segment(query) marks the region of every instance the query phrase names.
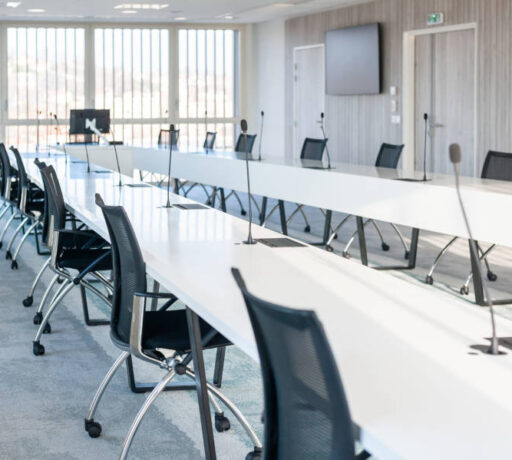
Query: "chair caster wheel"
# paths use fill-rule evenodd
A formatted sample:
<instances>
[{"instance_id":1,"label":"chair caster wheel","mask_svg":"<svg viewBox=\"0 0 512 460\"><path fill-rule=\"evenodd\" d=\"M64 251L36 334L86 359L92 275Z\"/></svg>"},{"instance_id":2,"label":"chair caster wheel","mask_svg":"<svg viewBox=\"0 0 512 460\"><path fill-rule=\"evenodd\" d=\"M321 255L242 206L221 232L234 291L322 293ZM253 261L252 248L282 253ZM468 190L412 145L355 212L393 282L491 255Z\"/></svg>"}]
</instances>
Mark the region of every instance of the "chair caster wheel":
<instances>
[{"instance_id":1,"label":"chair caster wheel","mask_svg":"<svg viewBox=\"0 0 512 460\"><path fill-rule=\"evenodd\" d=\"M38 314L37 312L33 318L33 324L36 325L40 325L42 322L43 317L42 313L38 312Z\"/></svg>"},{"instance_id":2,"label":"chair caster wheel","mask_svg":"<svg viewBox=\"0 0 512 460\"><path fill-rule=\"evenodd\" d=\"M45 347L38 342L34 341L33 344L33 352L35 356L39 356L44 355L45 351Z\"/></svg>"},{"instance_id":3,"label":"chair caster wheel","mask_svg":"<svg viewBox=\"0 0 512 460\"><path fill-rule=\"evenodd\" d=\"M43 334L50 334L52 331L50 323L47 322L43 330Z\"/></svg>"},{"instance_id":4,"label":"chair caster wheel","mask_svg":"<svg viewBox=\"0 0 512 460\"><path fill-rule=\"evenodd\" d=\"M62 277L58 277L57 279L57 283L60 284L62 284L64 280L63 279Z\"/></svg>"},{"instance_id":5,"label":"chair caster wheel","mask_svg":"<svg viewBox=\"0 0 512 460\"><path fill-rule=\"evenodd\" d=\"M93 419L89 420L85 419L85 429L88 433L91 438L98 438L100 435L102 431L102 427L99 423L94 421Z\"/></svg>"},{"instance_id":6,"label":"chair caster wheel","mask_svg":"<svg viewBox=\"0 0 512 460\"><path fill-rule=\"evenodd\" d=\"M408 260L410 256L410 252L408 251L406 251L404 255L404 257L407 261Z\"/></svg>"},{"instance_id":7,"label":"chair caster wheel","mask_svg":"<svg viewBox=\"0 0 512 460\"><path fill-rule=\"evenodd\" d=\"M311 229L312 228L308 225L304 228L304 232L306 233L310 233Z\"/></svg>"},{"instance_id":8,"label":"chair caster wheel","mask_svg":"<svg viewBox=\"0 0 512 460\"><path fill-rule=\"evenodd\" d=\"M327 252L328 252L332 253L334 250L332 246L328 245L326 247Z\"/></svg>"},{"instance_id":9,"label":"chair caster wheel","mask_svg":"<svg viewBox=\"0 0 512 460\"><path fill-rule=\"evenodd\" d=\"M255 447L253 451L249 452L245 458L245 460L261 460L262 458L262 449L257 447Z\"/></svg>"},{"instance_id":10,"label":"chair caster wheel","mask_svg":"<svg viewBox=\"0 0 512 460\"><path fill-rule=\"evenodd\" d=\"M433 284L434 281L432 276L428 275L427 276L425 280L425 283L430 285L434 285Z\"/></svg>"},{"instance_id":11,"label":"chair caster wheel","mask_svg":"<svg viewBox=\"0 0 512 460\"><path fill-rule=\"evenodd\" d=\"M460 294L463 295L468 295L469 293L469 287L465 286L462 286L460 289Z\"/></svg>"},{"instance_id":12,"label":"chair caster wheel","mask_svg":"<svg viewBox=\"0 0 512 460\"><path fill-rule=\"evenodd\" d=\"M498 278L498 276L494 273L490 271L487 272L487 277L489 281L493 282L497 280Z\"/></svg>"},{"instance_id":13,"label":"chair caster wheel","mask_svg":"<svg viewBox=\"0 0 512 460\"><path fill-rule=\"evenodd\" d=\"M333 239L338 239L338 234L337 233L335 234L334 235Z\"/></svg>"},{"instance_id":14,"label":"chair caster wheel","mask_svg":"<svg viewBox=\"0 0 512 460\"><path fill-rule=\"evenodd\" d=\"M12 259L12 253L9 251L7 251L5 256L6 260L8 260Z\"/></svg>"},{"instance_id":15,"label":"chair caster wheel","mask_svg":"<svg viewBox=\"0 0 512 460\"><path fill-rule=\"evenodd\" d=\"M386 243L383 242L381 245L382 250L386 252L390 250L390 246Z\"/></svg>"},{"instance_id":16,"label":"chair caster wheel","mask_svg":"<svg viewBox=\"0 0 512 460\"><path fill-rule=\"evenodd\" d=\"M351 258L350 254L346 251L343 251L342 256L347 259L350 259Z\"/></svg>"},{"instance_id":17,"label":"chair caster wheel","mask_svg":"<svg viewBox=\"0 0 512 460\"><path fill-rule=\"evenodd\" d=\"M229 419L222 414L215 414L215 427L217 432L221 433L229 430L230 428L230 423Z\"/></svg>"},{"instance_id":18,"label":"chair caster wheel","mask_svg":"<svg viewBox=\"0 0 512 460\"><path fill-rule=\"evenodd\" d=\"M242 216L244 216L248 213L244 210L246 209L242 209L240 212Z\"/></svg>"},{"instance_id":19,"label":"chair caster wheel","mask_svg":"<svg viewBox=\"0 0 512 460\"><path fill-rule=\"evenodd\" d=\"M1 250L3 246L3 242L0 242L0 248Z\"/></svg>"},{"instance_id":20,"label":"chair caster wheel","mask_svg":"<svg viewBox=\"0 0 512 460\"><path fill-rule=\"evenodd\" d=\"M29 307L33 305L33 296L29 296L23 300L22 303L24 307Z\"/></svg>"},{"instance_id":21,"label":"chair caster wheel","mask_svg":"<svg viewBox=\"0 0 512 460\"><path fill-rule=\"evenodd\" d=\"M11 268L12 270L16 270L18 269L18 265L17 261L13 260L11 263Z\"/></svg>"}]
</instances>

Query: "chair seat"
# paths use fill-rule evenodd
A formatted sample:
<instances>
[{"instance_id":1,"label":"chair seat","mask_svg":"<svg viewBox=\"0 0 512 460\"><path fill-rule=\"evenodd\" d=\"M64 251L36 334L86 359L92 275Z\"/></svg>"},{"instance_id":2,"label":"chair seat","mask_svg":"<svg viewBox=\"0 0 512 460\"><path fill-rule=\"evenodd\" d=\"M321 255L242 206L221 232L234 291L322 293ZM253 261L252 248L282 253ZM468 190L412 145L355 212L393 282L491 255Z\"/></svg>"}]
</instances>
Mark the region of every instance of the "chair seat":
<instances>
[{"instance_id":1,"label":"chair seat","mask_svg":"<svg viewBox=\"0 0 512 460\"><path fill-rule=\"evenodd\" d=\"M111 251L110 249L64 249L58 258L57 265L61 268L76 269L74 270L83 271L97 259ZM106 256L96 265L94 267L93 271L99 271L112 270L112 256Z\"/></svg>"},{"instance_id":2,"label":"chair seat","mask_svg":"<svg viewBox=\"0 0 512 460\"><path fill-rule=\"evenodd\" d=\"M88 249L86 250L101 248L109 245L108 243L95 232L86 230L75 231L74 230L60 231L59 243L64 250L77 249Z\"/></svg>"},{"instance_id":3,"label":"chair seat","mask_svg":"<svg viewBox=\"0 0 512 460\"><path fill-rule=\"evenodd\" d=\"M142 343L142 348L146 350L159 348L173 350L186 353L190 351L191 348L186 315L186 310L173 310L169 311L164 311L146 312L144 316ZM209 343L203 346L206 348L213 348L230 345L230 341L218 332ZM201 319L199 319L202 338L214 329L209 324Z\"/></svg>"},{"instance_id":4,"label":"chair seat","mask_svg":"<svg viewBox=\"0 0 512 460\"><path fill-rule=\"evenodd\" d=\"M37 213L38 215L42 215L45 206L43 201L32 201L26 204L26 212L31 215L35 215Z\"/></svg>"}]
</instances>

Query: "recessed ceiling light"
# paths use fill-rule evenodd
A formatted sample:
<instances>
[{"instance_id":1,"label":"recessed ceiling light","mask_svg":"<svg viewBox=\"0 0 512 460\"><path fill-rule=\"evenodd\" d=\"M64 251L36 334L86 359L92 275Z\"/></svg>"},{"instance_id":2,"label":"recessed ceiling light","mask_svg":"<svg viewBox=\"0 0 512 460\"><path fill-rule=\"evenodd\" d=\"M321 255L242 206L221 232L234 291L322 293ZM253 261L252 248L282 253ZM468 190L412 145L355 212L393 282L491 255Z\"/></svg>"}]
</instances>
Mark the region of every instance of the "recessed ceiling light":
<instances>
[{"instance_id":1,"label":"recessed ceiling light","mask_svg":"<svg viewBox=\"0 0 512 460\"><path fill-rule=\"evenodd\" d=\"M32 9L31 9L26 10L30 13L43 13L47 10L44 9L34 8Z\"/></svg>"},{"instance_id":2,"label":"recessed ceiling light","mask_svg":"<svg viewBox=\"0 0 512 460\"><path fill-rule=\"evenodd\" d=\"M6 2L6 7L11 8L16 8L22 3L20 2Z\"/></svg>"},{"instance_id":3,"label":"recessed ceiling light","mask_svg":"<svg viewBox=\"0 0 512 460\"><path fill-rule=\"evenodd\" d=\"M229 20L235 19L234 18L234 16L230 15L226 15L225 14L224 19Z\"/></svg>"},{"instance_id":4,"label":"recessed ceiling light","mask_svg":"<svg viewBox=\"0 0 512 460\"><path fill-rule=\"evenodd\" d=\"M122 11L121 12L121 13L126 14L135 14L138 12L135 10L124 10Z\"/></svg>"},{"instance_id":5,"label":"recessed ceiling light","mask_svg":"<svg viewBox=\"0 0 512 460\"><path fill-rule=\"evenodd\" d=\"M187 19L186 17L175 17L174 20L179 21L183 21Z\"/></svg>"},{"instance_id":6,"label":"recessed ceiling light","mask_svg":"<svg viewBox=\"0 0 512 460\"><path fill-rule=\"evenodd\" d=\"M133 10L160 10L168 7L168 4L160 3L124 3L115 6L114 9Z\"/></svg>"}]
</instances>

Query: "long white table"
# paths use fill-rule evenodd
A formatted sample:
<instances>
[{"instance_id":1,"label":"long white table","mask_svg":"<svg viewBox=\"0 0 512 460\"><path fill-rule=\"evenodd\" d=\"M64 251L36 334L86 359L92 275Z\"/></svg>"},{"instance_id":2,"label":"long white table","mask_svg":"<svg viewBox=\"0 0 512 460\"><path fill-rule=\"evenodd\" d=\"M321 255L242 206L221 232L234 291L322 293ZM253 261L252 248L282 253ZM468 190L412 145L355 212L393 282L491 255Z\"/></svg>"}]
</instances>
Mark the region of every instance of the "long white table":
<instances>
[{"instance_id":1,"label":"long white table","mask_svg":"<svg viewBox=\"0 0 512 460\"><path fill-rule=\"evenodd\" d=\"M328 170L312 169L306 166L318 166L318 162L305 162L264 155L263 162L252 161L250 165L252 190L254 194L286 201L299 203L358 216L361 258L364 265L368 265L362 218L372 218L411 227L464 238L468 236L454 188L453 176L439 174L431 175L429 182L410 182L397 179L406 178L422 178L422 173L339 163L333 163L334 169ZM512 182L463 177L461 183L464 198L472 224L473 235L477 241L512 247L512 216L507 210L512 209ZM207 152L193 148L187 151L174 151L171 176L242 192L246 190L244 155L231 152ZM167 175L169 153L168 149L123 146L118 148L121 170L132 177L135 169ZM112 146L88 146L90 160L111 169L116 169L115 156ZM414 229L411 244L411 256L406 266L391 268L414 268L417 244L418 231ZM478 275L473 278L477 304L485 305L482 283ZM67 151L85 159L85 147L81 145L67 146ZM285 219L282 219L283 231L286 235ZM510 303L506 300L499 303Z\"/></svg>"},{"instance_id":2,"label":"long white table","mask_svg":"<svg viewBox=\"0 0 512 460\"><path fill-rule=\"evenodd\" d=\"M457 459L508 458L512 449L510 430L512 422L512 354L496 357L472 351L470 345L487 343L490 323L487 310L474 308L431 289L415 285L309 246L302 248L272 249L261 244L250 246L239 244L247 235L247 222L213 209L188 211L159 208L165 201L165 192L154 187L144 188L115 187L117 174L86 174L84 164L65 163L63 156L45 161L55 164L67 205L84 222L104 237L109 237L100 209L94 204L94 193L100 193L107 204L124 205L137 234L150 275L185 302L193 311L211 324L253 359L258 359L253 333L243 300L230 272L231 267L239 267L250 291L267 300L292 307L314 309L325 329L344 382L353 418L361 430L361 442L366 449L381 459ZM497 325L500 336L512 336L512 323L498 317ZM254 227L256 238L280 236L267 229ZM39 184L39 172L27 156L28 173ZM182 197L172 195L172 202L190 202Z\"/></svg>"}]
</instances>

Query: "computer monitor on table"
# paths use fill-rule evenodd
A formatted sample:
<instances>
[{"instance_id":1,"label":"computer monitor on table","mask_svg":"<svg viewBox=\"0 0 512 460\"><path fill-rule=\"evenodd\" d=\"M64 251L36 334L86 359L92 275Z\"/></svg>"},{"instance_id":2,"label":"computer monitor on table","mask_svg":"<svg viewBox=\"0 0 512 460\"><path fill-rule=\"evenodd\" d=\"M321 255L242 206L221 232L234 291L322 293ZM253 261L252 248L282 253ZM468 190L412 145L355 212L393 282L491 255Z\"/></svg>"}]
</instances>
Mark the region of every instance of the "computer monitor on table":
<instances>
[{"instance_id":1,"label":"computer monitor on table","mask_svg":"<svg viewBox=\"0 0 512 460\"><path fill-rule=\"evenodd\" d=\"M70 110L70 128L69 135L84 135L89 137L96 134L86 126L86 120L95 120L96 129L102 133L106 134L110 132L110 111L107 109L81 109L77 110Z\"/></svg>"}]
</instances>

